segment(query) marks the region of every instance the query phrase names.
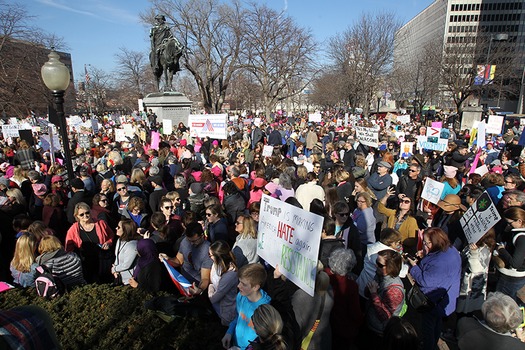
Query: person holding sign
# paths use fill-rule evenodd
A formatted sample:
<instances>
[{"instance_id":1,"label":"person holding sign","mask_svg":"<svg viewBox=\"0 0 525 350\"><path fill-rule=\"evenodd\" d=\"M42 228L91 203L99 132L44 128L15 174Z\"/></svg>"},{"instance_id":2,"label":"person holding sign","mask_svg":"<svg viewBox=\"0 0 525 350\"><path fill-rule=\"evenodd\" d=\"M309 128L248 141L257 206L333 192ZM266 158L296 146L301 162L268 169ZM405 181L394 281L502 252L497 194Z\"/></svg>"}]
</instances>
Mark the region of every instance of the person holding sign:
<instances>
[{"instance_id":1,"label":"person holding sign","mask_svg":"<svg viewBox=\"0 0 525 350\"><path fill-rule=\"evenodd\" d=\"M495 290L508 295L516 300L518 290L525 286L525 210L517 207L508 208L504 213L504 218L511 229L512 236L507 238L504 243L499 243L494 254L500 257L506 265L503 267L497 267L500 276Z\"/></svg>"}]
</instances>

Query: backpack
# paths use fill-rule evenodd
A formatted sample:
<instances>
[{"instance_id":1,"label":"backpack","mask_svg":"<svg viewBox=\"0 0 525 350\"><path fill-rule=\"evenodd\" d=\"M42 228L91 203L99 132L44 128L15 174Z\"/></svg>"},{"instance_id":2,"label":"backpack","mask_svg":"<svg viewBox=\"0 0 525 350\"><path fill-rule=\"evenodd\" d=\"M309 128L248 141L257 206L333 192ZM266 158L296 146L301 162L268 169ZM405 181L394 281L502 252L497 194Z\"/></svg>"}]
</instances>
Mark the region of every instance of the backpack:
<instances>
[{"instance_id":1,"label":"backpack","mask_svg":"<svg viewBox=\"0 0 525 350\"><path fill-rule=\"evenodd\" d=\"M57 276L52 274L47 267L43 266L38 266L36 269L36 275L35 284L36 290L38 295L47 299L51 299L63 294L66 289L64 284Z\"/></svg>"}]
</instances>

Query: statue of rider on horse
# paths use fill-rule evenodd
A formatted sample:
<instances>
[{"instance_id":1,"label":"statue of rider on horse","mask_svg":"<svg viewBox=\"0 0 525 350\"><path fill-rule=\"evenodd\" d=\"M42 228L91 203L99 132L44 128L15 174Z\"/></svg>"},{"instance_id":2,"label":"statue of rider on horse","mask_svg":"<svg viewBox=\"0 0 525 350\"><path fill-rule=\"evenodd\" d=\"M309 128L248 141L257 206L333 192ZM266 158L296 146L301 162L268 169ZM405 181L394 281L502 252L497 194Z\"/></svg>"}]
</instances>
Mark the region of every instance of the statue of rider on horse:
<instances>
[{"instance_id":1,"label":"statue of rider on horse","mask_svg":"<svg viewBox=\"0 0 525 350\"><path fill-rule=\"evenodd\" d=\"M174 74L181 70L180 69L179 60L183 51L183 46L173 35L163 15L158 15L154 18L157 22L155 26L150 31L151 44L150 61L153 72L156 78L157 86L157 90L160 91L160 82L163 75L164 77L164 82L163 91L172 91L172 82Z\"/></svg>"}]
</instances>

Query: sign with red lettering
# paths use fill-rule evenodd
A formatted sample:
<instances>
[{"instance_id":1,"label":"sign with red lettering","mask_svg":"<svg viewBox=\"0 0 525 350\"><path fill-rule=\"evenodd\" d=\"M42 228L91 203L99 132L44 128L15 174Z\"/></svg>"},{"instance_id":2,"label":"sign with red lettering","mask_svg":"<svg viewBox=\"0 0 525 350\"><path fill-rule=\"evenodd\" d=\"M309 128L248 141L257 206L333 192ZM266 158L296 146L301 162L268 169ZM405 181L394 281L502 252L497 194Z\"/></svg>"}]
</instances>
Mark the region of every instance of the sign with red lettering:
<instances>
[{"instance_id":1,"label":"sign with red lettering","mask_svg":"<svg viewBox=\"0 0 525 350\"><path fill-rule=\"evenodd\" d=\"M319 250L323 221L322 217L291 205L269 196L263 195L261 202L258 231L258 242L257 249L258 255L274 267L278 266L281 273L313 297L314 292Z\"/></svg>"}]
</instances>

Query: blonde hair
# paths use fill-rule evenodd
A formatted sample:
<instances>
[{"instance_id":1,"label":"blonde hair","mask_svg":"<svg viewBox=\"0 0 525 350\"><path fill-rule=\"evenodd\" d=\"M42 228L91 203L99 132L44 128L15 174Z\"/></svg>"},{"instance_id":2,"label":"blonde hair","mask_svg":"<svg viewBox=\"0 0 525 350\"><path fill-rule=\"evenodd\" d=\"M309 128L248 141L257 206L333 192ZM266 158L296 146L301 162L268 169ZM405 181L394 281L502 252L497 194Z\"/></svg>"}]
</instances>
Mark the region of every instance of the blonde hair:
<instances>
[{"instance_id":1,"label":"blonde hair","mask_svg":"<svg viewBox=\"0 0 525 350\"><path fill-rule=\"evenodd\" d=\"M11 188L6 191L6 195L9 197L11 197L15 198L16 202L17 203L25 206L26 204L25 198L20 190L16 188Z\"/></svg>"},{"instance_id":2,"label":"blonde hair","mask_svg":"<svg viewBox=\"0 0 525 350\"><path fill-rule=\"evenodd\" d=\"M63 248L63 247L60 241L57 237L50 235L43 237L38 247L39 254L43 254L47 252L50 252Z\"/></svg>"},{"instance_id":3,"label":"blonde hair","mask_svg":"<svg viewBox=\"0 0 525 350\"><path fill-rule=\"evenodd\" d=\"M269 304L262 304L255 310L251 318L256 332L262 343L269 344L271 349L279 350L283 350L287 349L287 345L284 340L281 334L283 327L283 323L282 318L277 310Z\"/></svg>"},{"instance_id":4,"label":"blonde hair","mask_svg":"<svg viewBox=\"0 0 525 350\"><path fill-rule=\"evenodd\" d=\"M80 202L75 205L74 212L75 220L78 221L79 221L78 217L78 213L80 209L85 209L83 210L89 211L91 210L90 206L84 202Z\"/></svg>"},{"instance_id":5,"label":"blonde hair","mask_svg":"<svg viewBox=\"0 0 525 350\"><path fill-rule=\"evenodd\" d=\"M110 192L114 192L116 191L114 183L109 179L103 179L101 183L101 185L105 183L108 183L109 185L109 190Z\"/></svg>"},{"instance_id":6,"label":"blonde hair","mask_svg":"<svg viewBox=\"0 0 525 350\"><path fill-rule=\"evenodd\" d=\"M176 191L170 191L172 192L168 192L164 197L168 199L173 202L178 198L180 198L180 194Z\"/></svg>"},{"instance_id":7,"label":"blonde hair","mask_svg":"<svg viewBox=\"0 0 525 350\"><path fill-rule=\"evenodd\" d=\"M243 238L248 238L257 239L257 231L256 224L255 220L252 219L250 215L247 215L243 214L238 217L238 220L242 218L243 228L242 232L240 233L240 237Z\"/></svg>"},{"instance_id":8,"label":"blonde hair","mask_svg":"<svg viewBox=\"0 0 525 350\"><path fill-rule=\"evenodd\" d=\"M28 232L24 232L18 239L15 247L14 256L11 262L11 266L17 270L24 273L30 271L31 265L35 262L36 240L35 236Z\"/></svg>"},{"instance_id":9,"label":"blonde hair","mask_svg":"<svg viewBox=\"0 0 525 350\"><path fill-rule=\"evenodd\" d=\"M136 168L132 170L132 171L129 183L137 183L141 185L141 186L145 184L147 179L142 169L138 168Z\"/></svg>"}]
</instances>

